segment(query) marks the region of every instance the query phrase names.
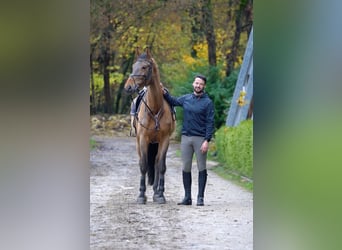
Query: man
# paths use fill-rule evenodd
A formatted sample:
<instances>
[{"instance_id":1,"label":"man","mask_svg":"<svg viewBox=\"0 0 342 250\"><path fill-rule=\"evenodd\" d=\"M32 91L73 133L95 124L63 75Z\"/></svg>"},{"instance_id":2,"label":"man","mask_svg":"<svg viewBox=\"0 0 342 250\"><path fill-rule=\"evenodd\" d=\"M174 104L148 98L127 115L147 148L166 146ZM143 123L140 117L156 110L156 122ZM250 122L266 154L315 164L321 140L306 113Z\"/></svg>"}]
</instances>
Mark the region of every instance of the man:
<instances>
[{"instance_id":1,"label":"man","mask_svg":"<svg viewBox=\"0 0 342 250\"><path fill-rule=\"evenodd\" d=\"M184 95L177 98L169 95L168 91L164 90L164 96L167 101L173 105L183 107L184 113L181 142L181 147L183 167L182 171L183 183L185 194L184 199L177 205L192 205L191 190L191 183L192 179L191 172L193 155L196 155L198 170L198 185L197 206L204 206L204 194L207 178L206 162L209 145L209 141L211 140L214 130L214 106L212 101L204 90L206 85L206 77L202 75L197 75L192 83L193 89L193 93Z\"/></svg>"}]
</instances>

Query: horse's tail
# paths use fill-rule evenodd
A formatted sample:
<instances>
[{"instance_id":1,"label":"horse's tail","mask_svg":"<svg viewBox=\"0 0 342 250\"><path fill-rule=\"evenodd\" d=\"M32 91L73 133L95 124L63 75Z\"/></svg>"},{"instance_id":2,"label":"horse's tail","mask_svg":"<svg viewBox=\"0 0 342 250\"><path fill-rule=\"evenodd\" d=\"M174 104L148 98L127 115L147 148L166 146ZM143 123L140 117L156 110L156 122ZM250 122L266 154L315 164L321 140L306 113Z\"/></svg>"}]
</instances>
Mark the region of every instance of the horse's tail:
<instances>
[{"instance_id":1,"label":"horse's tail","mask_svg":"<svg viewBox=\"0 0 342 250\"><path fill-rule=\"evenodd\" d=\"M155 167L154 169L155 164L155 160L158 150L158 144L156 143L150 143L148 147L148 167L147 171L148 177L148 183L151 185L153 185L155 176Z\"/></svg>"}]
</instances>

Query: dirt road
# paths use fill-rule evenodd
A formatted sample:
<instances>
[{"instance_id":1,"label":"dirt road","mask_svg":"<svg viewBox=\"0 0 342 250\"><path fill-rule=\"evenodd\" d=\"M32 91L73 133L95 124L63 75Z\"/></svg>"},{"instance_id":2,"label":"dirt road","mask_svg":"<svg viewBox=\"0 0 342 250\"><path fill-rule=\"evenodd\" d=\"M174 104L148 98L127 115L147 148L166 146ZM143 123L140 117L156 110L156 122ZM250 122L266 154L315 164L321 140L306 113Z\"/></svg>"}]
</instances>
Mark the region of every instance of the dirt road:
<instances>
[{"instance_id":1,"label":"dirt road","mask_svg":"<svg viewBox=\"0 0 342 250\"><path fill-rule=\"evenodd\" d=\"M90 159L91 163L90 184L90 249L97 249L213 249L248 250L253 249L253 194L221 178L208 168L208 179L205 194L205 206L197 207L195 198L192 206L180 206L176 205L184 196L181 179L181 160L176 154L179 144L171 144L167 156L167 169L165 179L165 192L166 204L157 204L152 202L152 187L147 185L147 202L144 206L136 204L136 199L138 194L140 174L138 164L138 159L135 148L135 138L127 137L109 137L93 136L100 146L91 152ZM197 195L197 168L194 162L193 169L193 182L192 195L194 199Z\"/></svg>"}]
</instances>

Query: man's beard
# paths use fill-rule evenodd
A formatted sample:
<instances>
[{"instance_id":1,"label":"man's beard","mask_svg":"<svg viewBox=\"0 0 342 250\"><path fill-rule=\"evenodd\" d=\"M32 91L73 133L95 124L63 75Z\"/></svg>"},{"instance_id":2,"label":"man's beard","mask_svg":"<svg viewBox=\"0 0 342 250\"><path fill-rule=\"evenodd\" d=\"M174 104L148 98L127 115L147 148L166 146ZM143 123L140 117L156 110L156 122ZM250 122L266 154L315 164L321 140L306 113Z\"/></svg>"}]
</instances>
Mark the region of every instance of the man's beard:
<instances>
[{"instance_id":1,"label":"man's beard","mask_svg":"<svg viewBox=\"0 0 342 250\"><path fill-rule=\"evenodd\" d=\"M197 88L193 88L194 92L199 95L203 93L204 91L204 89L199 90L199 91L195 89Z\"/></svg>"}]
</instances>

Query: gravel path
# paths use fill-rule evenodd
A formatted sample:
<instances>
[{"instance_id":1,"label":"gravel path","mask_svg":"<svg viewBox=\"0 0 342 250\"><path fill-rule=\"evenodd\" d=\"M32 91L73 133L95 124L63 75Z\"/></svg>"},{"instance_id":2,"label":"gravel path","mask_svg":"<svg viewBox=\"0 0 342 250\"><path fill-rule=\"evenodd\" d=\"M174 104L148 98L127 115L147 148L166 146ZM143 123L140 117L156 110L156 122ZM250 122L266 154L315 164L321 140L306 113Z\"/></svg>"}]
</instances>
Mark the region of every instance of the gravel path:
<instances>
[{"instance_id":1,"label":"gravel path","mask_svg":"<svg viewBox=\"0 0 342 250\"><path fill-rule=\"evenodd\" d=\"M181 159L175 155L180 144L171 144L167 156L167 169L165 179L165 192L166 204L157 204L152 202L153 186L147 186L147 203L143 205L135 204L138 193L140 174L138 163L138 158L135 148L135 138L127 137L111 137L93 136L100 146L91 152L90 159L91 163L90 184L90 249L97 249L215 249L246 250L253 249L253 194L217 176L209 167L213 164L208 164L208 177L205 195L205 206L201 207L196 206L196 201L190 206L179 206L175 204L183 198L183 192L181 172ZM193 179L192 194L193 198L197 196L197 168L194 162L193 167Z\"/></svg>"}]
</instances>

